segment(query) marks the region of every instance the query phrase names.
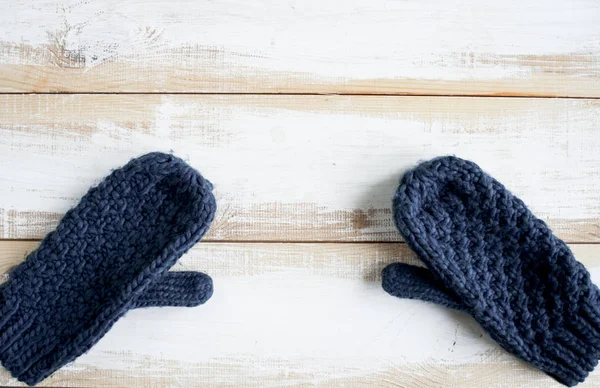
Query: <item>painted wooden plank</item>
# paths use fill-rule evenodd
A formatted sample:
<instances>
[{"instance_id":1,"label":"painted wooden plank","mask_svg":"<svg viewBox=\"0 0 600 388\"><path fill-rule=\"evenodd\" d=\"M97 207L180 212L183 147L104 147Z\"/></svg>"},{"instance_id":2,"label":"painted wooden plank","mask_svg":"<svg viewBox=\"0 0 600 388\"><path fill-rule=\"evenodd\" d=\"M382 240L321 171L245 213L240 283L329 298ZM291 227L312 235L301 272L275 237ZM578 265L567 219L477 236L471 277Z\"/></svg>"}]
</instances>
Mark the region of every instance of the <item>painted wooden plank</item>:
<instances>
[{"instance_id":1,"label":"painted wooden plank","mask_svg":"<svg viewBox=\"0 0 600 388\"><path fill-rule=\"evenodd\" d=\"M63 212L75 205L91 185L133 157L152 150L175 151L214 183L219 210L207 239L225 241L400 241L390 216L391 198L401 174L420 160L451 153L477 162L527 203L537 215L547 221L559 236L570 242L599 242L600 234L600 101L580 99L537 99L353 96L58 95L0 95L0 238L14 239L41 238L55 227Z\"/></svg>"},{"instance_id":2,"label":"painted wooden plank","mask_svg":"<svg viewBox=\"0 0 600 388\"><path fill-rule=\"evenodd\" d=\"M126 2L116 0L86 1L81 0L33 2L22 0L2 0L0 6L0 92L268 92L434 94L577 96L600 97L600 4L595 0L561 2L508 0L424 1L396 1L376 0L290 1L264 0L249 2L237 0L211 2L187 0L172 2L149 0Z\"/></svg>"},{"instance_id":3,"label":"painted wooden plank","mask_svg":"<svg viewBox=\"0 0 600 388\"><path fill-rule=\"evenodd\" d=\"M52 386L268 386L315 386L497 387L513 386L560 387L559 383L502 351L469 316L430 304L391 297L380 288L380 270L391 262L418 263L405 244L378 244L200 243L176 264L176 270L202 270L214 277L215 295L206 305L196 308L141 309L127 313L91 351L57 373L42 384ZM39 242L2 241L0 245L0 274L18 264ZM589 269L595 282L600 282L600 244L572 245L573 252ZM594 372L582 387L599 386L600 372ZM17 385L3 369L0 373L0 385Z\"/></svg>"}]
</instances>

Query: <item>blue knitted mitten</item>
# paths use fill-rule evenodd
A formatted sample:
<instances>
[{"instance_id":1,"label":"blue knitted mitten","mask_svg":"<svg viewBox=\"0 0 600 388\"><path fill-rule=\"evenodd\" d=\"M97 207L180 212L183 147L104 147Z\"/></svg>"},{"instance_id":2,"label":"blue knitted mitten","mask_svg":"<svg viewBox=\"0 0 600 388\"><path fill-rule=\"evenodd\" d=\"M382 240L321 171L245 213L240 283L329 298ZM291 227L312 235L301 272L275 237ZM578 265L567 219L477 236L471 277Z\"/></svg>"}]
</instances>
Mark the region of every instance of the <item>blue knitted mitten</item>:
<instances>
[{"instance_id":1,"label":"blue knitted mitten","mask_svg":"<svg viewBox=\"0 0 600 388\"><path fill-rule=\"evenodd\" d=\"M421 164L404 175L393 199L394 216L397 227L407 243L429 269L403 264L391 264L383 270L383 288L393 296L429 301L466 312L474 317L497 343L508 351L539 368L565 385L573 386L584 380L597 364L600 357L600 290L591 282L589 272L575 258L565 243L554 235L544 222L533 215L521 200L514 196L500 183L485 173L474 163L454 157L441 157Z\"/></svg>"},{"instance_id":2,"label":"blue knitted mitten","mask_svg":"<svg viewBox=\"0 0 600 388\"><path fill-rule=\"evenodd\" d=\"M114 171L97 186L90 189L77 206L66 213L55 230L47 235L37 250L31 253L24 262L12 270L8 281L0 286L0 363L18 379L30 385L34 385L91 348L127 310L139 307L164 306L198 306L212 296L212 280L205 274L193 272L167 272L170 267L204 235L213 219L216 207L211 184L181 159L168 154L151 153L130 161L123 167Z\"/></svg>"}]
</instances>

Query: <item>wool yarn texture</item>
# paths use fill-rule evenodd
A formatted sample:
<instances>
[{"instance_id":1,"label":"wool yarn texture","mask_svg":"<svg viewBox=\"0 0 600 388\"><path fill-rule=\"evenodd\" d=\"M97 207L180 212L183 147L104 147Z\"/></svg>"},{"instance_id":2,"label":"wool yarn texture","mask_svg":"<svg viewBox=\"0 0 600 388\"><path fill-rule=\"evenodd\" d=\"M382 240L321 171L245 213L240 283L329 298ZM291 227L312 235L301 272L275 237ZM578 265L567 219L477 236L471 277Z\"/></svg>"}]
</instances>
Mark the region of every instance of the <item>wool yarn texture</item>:
<instances>
[{"instance_id":1,"label":"wool yarn texture","mask_svg":"<svg viewBox=\"0 0 600 388\"><path fill-rule=\"evenodd\" d=\"M115 170L82 198L78 205L66 213L55 230L47 235L36 250L10 272L8 281L0 286L0 362L16 378L32 386L90 349L128 310L140 307L169 306L197 306L209 299L213 292L212 279L200 272L167 272L172 265L206 233L214 217L216 206L211 183L182 160L170 154L151 153L132 160L122 168Z\"/></svg>"},{"instance_id":2,"label":"wool yarn texture","mask_svg":"<svg viewBox=\"0 0 600 388\"><path fill-rule=\"evenodd\" d=\"M546 224L532 214L521 200L513 195L499 182L484 172L475 163L449 155L424 162L403 176L393 199L393 212L396 226L410 247L429 269L398 263L387 266L382 273L383 288L393 296L428 301L468 313L475 318L493 339L507 351L535 366L565 385L573 386L583 381L596 366L600 357L600 319L599 290L592 282L586 268L576 260L567 245L553 234Z\"/></svg>"}]
</instances>

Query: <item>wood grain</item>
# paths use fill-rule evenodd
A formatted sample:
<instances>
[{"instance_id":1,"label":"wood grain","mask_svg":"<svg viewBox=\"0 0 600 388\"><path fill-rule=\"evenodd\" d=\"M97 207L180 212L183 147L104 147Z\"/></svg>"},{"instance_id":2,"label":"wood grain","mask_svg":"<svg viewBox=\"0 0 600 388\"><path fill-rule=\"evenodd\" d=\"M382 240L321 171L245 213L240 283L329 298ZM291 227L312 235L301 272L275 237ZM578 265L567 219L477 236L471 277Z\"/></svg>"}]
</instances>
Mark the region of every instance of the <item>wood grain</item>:
<instances>
[{"instance_id":1,"label":"wood grain","mask_svg":"<svg viewBox=\"0 0 600 388\"><path fill-rule=\"evenodd\" d=\"M145 386L293 387L561 387L557 382L500 349L469 316L426 303L393 298L381 290L381 270L393 261L421 265L393 227L390 205L399 177L421 160L449 153L475 161L518 196L566 242L600 285L600 3L595 0L555 1L533 0L395 1L383 0L277 1L51 0L42 2L0 0L0 283L7 279L9 270L23 260L90 187L131 158L150 151L175 152L214 183L219 212L207 237L178 262L173 270L203 270L215 280L215 295L206 305L192 309L140 309L130 312L88 353L44 381L41 386L88 387ZM0 367L0 386L20 385ZM600 371L595 371L581 387L600 386ZM23 95L19 93L62 93L58 95ZM519 97L576 97L556 99Z\"/></svg>"},{"instance_id":2,"label":"wood grain","mask_svg":"<svg viewBox=\"0 0 600 388\"><path fill-rule=\"evenodd\" d=\"M163 92L258 93L337 93L457 95L515 95L600 97L600 6L596 0L579 0L575 2L469 0L459 2L366 0L355 2L333 0L324 4L319 0L282 2L274 0L246 2L238 0L212 2L179 0L176 5L159 0L145 0L124 3L118 0L29 2L24 0L3 0L0 5L4 11L0 17L0 92Z\"/></svg>"},{"instance_id":3,"label":"wood grain","mask_svg":"<svg viewBox=\"0 0 600 388\"><path fill-rule=\"evenodd\" d=\"M248 277L272 274L289 270L307 271L313 276L368 282L381 282L380 274L384 267L391 263L400 262L420 266L424 266L405 243L286 243L200 242L177 262L173 270L184 271L200 270L214 277ZM22 262L26 256L37 248L41 241L0 241L0 275L8 273L12 267ZM600 244L569 244L575 257L592 272L592 279L600 275Z\"/></svg>"},{"instance_id":4,"label":"wood grain","mask_svg":"<svg viewBox=\"0 0 600 388\"><path fill-rule=\"evenodd\" d=\"M14 239L41 238L55 227L61 216L94 184L113 169L142 153L155 150L176 152L214 183L219 210L207 239L213 241L400 241L391 219L390 203L400 175L421 160L449 153L475 161L527 203L532 210L568 242L600 242L600 101L581 99L533 99L364 96L249 96L153 95L0 95L0 238Z\"/></svg>"},{"instance_id":5,"label":"wood grain","mask_svg":"<svg viewBox=\"0 0 600 388\"><path fill-rule=\"evenodd\" d=\"M118 358L123 365L120 369L101 368L79 362L70 367L66 367L38 385L42 387L171 387L175 386L198 387L328 387L424 388L437 387L453 388L476 387L503 388L509 387L560 388L564 386L529 366L498 350L490 353L487 363L444 364L431 361L397 365L391 364L371 373L350 368L338 367L323 371L309 371L302 362L279 359L256 360L251 358L227 358L197 364L149 356L137 357L128 352L113 354L107 352L102 355L114 362ZM586 388L597 387L600 383L600 375L595 373L577 387ZM9 386L26 386L9 378L4 371L0 371L0 380Z\"/></svg>"},{"instance_id":6,"label":"wood grain","mask_svg":"<svg viewBox=\"0 0 600 388\"><path fill-rule=\"evenodd\" d=\"M296 386L457 387L504 386L561 387L557 382L500 349L470 317L430 304L393 298L381 289L380 271L386 265L393 262L418 263L406 244L340 243L295 244L291 243L200 243L180 260L174 270L201 270L212 276L216 293L206 305L191 309L141 309L128 312L91 351L43 382L41 386L78 386L93 387L138 386L241 386L256 387ZM37 241L1 241L0 246L0 274L7 272L38 245ZM600 245L593 244L571 245L576 257L588 267L595 282L600 281ZM4 370L0 370L0 385L20 385ZM600 384L600 373L595 371L581 387L592 387Z\"/></svg>"}]
</instances>

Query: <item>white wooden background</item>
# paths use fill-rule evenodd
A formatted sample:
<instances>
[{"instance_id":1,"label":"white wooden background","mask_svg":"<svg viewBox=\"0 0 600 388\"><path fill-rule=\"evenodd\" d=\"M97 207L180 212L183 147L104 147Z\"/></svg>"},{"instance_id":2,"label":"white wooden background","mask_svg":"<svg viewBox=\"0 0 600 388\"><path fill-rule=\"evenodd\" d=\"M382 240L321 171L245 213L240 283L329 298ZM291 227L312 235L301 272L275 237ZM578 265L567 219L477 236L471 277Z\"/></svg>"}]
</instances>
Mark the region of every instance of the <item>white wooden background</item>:
<instances>
[{"instance_id":1,"label":"white wooden background","mask_svg":"<svg viewBox=\"0 0 600 388\"><path fill-rule=\"evenodd\" d=\"M501 350L470 317L429 304L393 298L380 289L380 271L386 264L399 261L419 263L393 228L390 213L391 197L401 174L421 160L448 153L474 160L518 195L566 241L600 285L600 22L600 2L595 0L419 1L142 0L52 1L0 0L0 274L19 263L93 184L131 158L151 150L174 151L214 182L219 209L209 235L179 262L175 269L203 270L214 278L215 295L199 308L142 309L130 312L89 352L42 383L49 386L188 386L267 387L293 386L412 387L559 387L555 381ZM19 385L5 370L0 370L0 385ZM581 387L600 386L600 371L593 373Z\"/></svg>"}]
</instances>

